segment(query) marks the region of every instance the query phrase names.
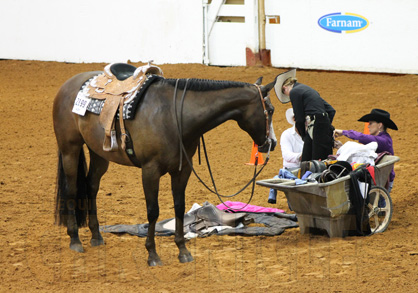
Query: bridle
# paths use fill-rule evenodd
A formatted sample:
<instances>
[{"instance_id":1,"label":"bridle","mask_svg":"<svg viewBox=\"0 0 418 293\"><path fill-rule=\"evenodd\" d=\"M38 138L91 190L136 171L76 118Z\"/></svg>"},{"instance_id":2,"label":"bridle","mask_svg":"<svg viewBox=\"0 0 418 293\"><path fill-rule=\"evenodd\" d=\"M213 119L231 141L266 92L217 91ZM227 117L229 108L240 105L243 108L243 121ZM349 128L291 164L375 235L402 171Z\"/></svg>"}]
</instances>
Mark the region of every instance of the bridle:
<instances>
[{"instance_id":1,"label":"bridle","mask_svg":"<svg viewBox=\"0 0 418 293\"><path fill-rule=\"evenodd\" d=\"M269 160L271 146L272 144L270 137L269 139L270 131L270 127L268 119L268 113L262 93L259 85L255 84L259 94L263 109L264 114L266 119L266 139L262 146L266 146L268 144L269 146L265 162L259 171L257 171L257 167L258 163L257 158L254 165L255 167L253 176L247 184L237 192L231 195L221 195L217 190L216 186L211 169L207 153L203 135L201 136L205 157L208 167L209 172L214 189L210 188L198 175L194 168L192 163L186 152L182 139L182 119L184 99L186 94L189 79L186 79L180 104L180 120L177 114L177 93L179 78L176 81L173 98L173 108L175 120L177 125L179 142L180 151L180 155L179 172L182 168L182 158L184 153L186 159L193 172L200 182L211 192L216 194L221 202L230 210L241 210L247 206L251 201L254 194L255 180L264 168ZM237 209L230 207L223 201L221 197L229 198L233 197L237 195L247 188L252 182L252 190L250 198L248 202L244 206L239 209Z\"/></svg>"},{"instance_id":2,"label":"bridle","mask_svg":"<svg viewBox=\"0 0 418 293\"><path fill-rule=\"evenodd\" d=\"M268 157L269 157L271 146L271 139L269 138L270 134L270 125L269 121L268 112L266 108L265 101L262 94L260 87L258 84L254 84L257 89L258 90L265 117L266 121L266 131L265 142L260 146L258 147L262 148L269 144Z\"/></svg>"}]
</instances>

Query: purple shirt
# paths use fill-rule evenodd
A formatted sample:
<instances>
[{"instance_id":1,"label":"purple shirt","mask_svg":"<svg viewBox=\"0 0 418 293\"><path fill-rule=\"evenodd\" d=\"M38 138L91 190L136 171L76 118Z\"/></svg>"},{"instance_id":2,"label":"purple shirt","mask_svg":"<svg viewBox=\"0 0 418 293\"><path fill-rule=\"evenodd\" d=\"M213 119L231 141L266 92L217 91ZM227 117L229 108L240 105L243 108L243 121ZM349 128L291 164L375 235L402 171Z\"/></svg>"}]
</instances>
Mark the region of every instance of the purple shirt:
<instances>
[{"instance_id":1,"label":"purple shirt","mask_svg":"<svg viewBox=\"0 0 418 293\"><path fill-rule=\"evenodd\" d=\"M363 133L352 130L343 130L342 133L345 136L351 139L356 140L363 144L367 144L371 142L377 142L377 148L376 152L379 153L386 151L393 155L394 155L393 146L393 142L391 136L386 132L381 132L377 135L376 136L367 134L363 134ZM390 174L390 182L394 181L395 175L394 170L393 168Z\"/></svg>"}]
</instances>

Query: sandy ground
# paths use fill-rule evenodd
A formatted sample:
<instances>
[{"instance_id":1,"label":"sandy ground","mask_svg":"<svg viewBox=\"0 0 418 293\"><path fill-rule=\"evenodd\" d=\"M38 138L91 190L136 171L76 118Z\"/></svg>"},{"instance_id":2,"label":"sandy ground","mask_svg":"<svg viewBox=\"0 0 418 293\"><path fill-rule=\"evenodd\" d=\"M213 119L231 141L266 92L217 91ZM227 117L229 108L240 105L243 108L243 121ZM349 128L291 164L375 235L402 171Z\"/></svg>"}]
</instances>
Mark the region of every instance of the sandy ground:
<instances>
[{"instance_id":1,"label":"sandy ground","mask_svg":"<svg viewBox=\"0 0 418 293\"><path fill-rule=\"evenodd\" d=\"M56 166L56 144L52 126L52 101L60 86L69 78L79 72L102 69L105 64L72 64L44 62L0 60L0 163L0 244L0 292L43 291L138 292L180 292L184 291L213 292L287 291L308 292L416 292L418 277L418 230L417 203L418 189L414 167L418 162L416 147L418 142L417 121L418 76L314 71L298 71L299 81L315 88L338 111L333 124L337 128L363 130L363 124L355 120L375 107L389 110L400 131L390 131L394 141L395 154L402 158L395 166L396 176L392 197L395 212L387 232L369 237L329 238L325 235L302 235L298 228L288 229L282 235L274 237L213 236L189 241L188 246L195 259L192 263L180 264L177 259L178 252L173 237L157 237L157 244L164 266L149 268L146 263L145 239L133 236L104 233L106 246L92 248L89 244L90 233L86 227L79 231L86 251L82 254L68 250L69 240L64 228L53 225ZM228 122L205 135L212 167L220 192L226 194L234 193L248 181L254 168L244 164L250 160L252 141L234 122ZM102 225L146 223L145 201L140 181L141 170L112 164L103 178L98 197L99 219ZM189 77L243 81L253 83L260 76L264 76L264 84L271 82L283 69L260 67L240 67L230 68L208 67L198 64L181 65L160 65L166 77L175 78ZM207 201L217 205L220 201L205 189L192 174L187 190L186 211L195 203ZM160 196L160 220L172 218L174 214L169 179L166 175L161 181ZM256 186L252 204L280 208L289 212L284 195L279 193L277 206L267 204L268 188ZM277 137L289 126L283 113L290 106L280 104L273 92L272 100L276 108L274 124ZM282 166L281 152L277 150L271 154L270 162L261 175L261 179L272 178ZM207 168L196 164L198 172L208 181ZM246 202L251 194L248 190L234 200Z\"/></svg>"}]
</instances>

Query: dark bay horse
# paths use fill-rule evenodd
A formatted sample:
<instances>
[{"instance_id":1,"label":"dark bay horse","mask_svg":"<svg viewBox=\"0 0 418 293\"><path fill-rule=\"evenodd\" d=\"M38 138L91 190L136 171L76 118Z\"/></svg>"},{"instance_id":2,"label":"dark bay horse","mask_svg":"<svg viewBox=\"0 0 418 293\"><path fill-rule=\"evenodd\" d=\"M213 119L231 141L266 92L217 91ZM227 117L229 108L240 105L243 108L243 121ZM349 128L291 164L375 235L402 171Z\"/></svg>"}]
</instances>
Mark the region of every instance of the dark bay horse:
<instances>
[{"instance_id":1,"label":"dark bay horse","mask_svg":"<svg viewBox=\"0 0 418 293\"><path fill-rule=\"evenodd\" d=\"M269 91L273 88L274 82L265 86L261 86L261 78L254 84L239 82L190 79L159 79L150 85L137 108L134 119L125 121L125 126L129 133L135 151L136 165L121 148L114 152L103 151L104 130L99 121L99 115L87 112L83 117L72 112L74 101L82 85L88 80L102 72L85 72L77 75L68 80L60 89L54 101L53 110L53 123L58 146L58 164L56 210L56 223L67 227L67 233L71 238L70 249L79 252L84 252L78 233L79 227L88 225L92 234L91 245L96 246L104 244L99 228L96 200L101 178L108 169L109 161L128 166L142 167L142 182L146 200L149 228L145 246L149 253L148 264L152 266L163 264L156 251L154 237L156 224L159 214L158 198L160 177L167 173L171 175L172 194L174 202L176 223L175 242L178 246L180 262L189 262L194 259L186 247L183 230L183 219L185 211L185 191L192 169L185 156L191 159L197 149L200 136L228 120L235 120L241 129L247 132L257 145L264 146L271 142L268 136L274 133L271 124L274 109L268 96ZM83 149L84 144L88 147L90 156L88 171ZM180 148L184 148L184 155L180 156ZM118 138L120 140L120 130L117 126Z\"/></svg>"}]
</instances>

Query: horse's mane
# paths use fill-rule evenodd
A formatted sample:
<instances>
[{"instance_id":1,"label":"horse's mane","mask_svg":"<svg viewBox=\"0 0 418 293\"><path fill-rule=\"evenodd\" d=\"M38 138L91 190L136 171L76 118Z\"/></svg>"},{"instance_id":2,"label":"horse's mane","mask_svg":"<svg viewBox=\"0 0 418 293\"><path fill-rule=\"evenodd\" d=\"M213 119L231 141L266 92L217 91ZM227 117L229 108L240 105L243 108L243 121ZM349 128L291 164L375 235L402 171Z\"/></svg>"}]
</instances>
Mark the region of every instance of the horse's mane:
<instances>
[{"instance_id":1,"label":"horse's mane","mask_svg":"<svg viewBox=\"0 0 418 293\"><path fill-rule=\"evenodd\" d=\"M249 83L233 81L222 80L218 80L200 79L190 78L192 79L188 79L187 86L187 90L198 91L203 91L218 90L230 88L240 88L245 87L250 85ZM185 87L187 79L164 79L163 78L162 82L176 87L176 82L177 84L177 88L181 90ZM177 81L178 80L178 84Z\"/></svg>"}]
</instances>

